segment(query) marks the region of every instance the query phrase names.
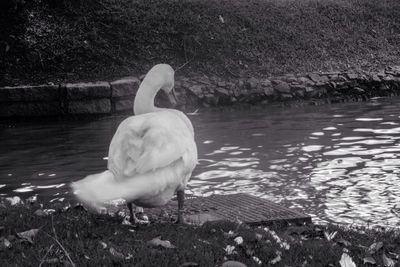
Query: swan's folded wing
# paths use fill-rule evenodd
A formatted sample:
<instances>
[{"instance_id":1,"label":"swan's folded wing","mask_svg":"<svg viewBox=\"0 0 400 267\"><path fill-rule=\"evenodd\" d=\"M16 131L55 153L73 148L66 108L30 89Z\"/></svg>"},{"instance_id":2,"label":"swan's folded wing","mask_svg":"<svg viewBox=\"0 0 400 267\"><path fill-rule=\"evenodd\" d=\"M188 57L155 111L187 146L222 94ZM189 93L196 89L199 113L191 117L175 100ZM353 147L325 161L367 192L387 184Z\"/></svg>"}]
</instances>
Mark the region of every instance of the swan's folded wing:
<instances>
[{"instance_id":1,"label":"swan's folded wing","mask_svg":"<svg viewBox=\"0 0 400 267\"><path fill-rule=\"evenodd\" d=\"M137 159L136 164L136 172L141 174L161 168L165 167L182 157L185 151L183 144L185 143L185 140L182 140L182 136L178 135L177 131L171 131L167 129L160 127L154 127L147 130L143 137L142 148L142 152Z\"/></svg>"},{"instance_id":2,"label":"swan's folded wing","mask_svg":"<svg viewBox=\"0 0 400 267\"><path fill-rule=\"evenodd\" d=\"M164 112L158 112L153 114L147 114L130 118L122 123L116 133L110 145L109 156L109 169L115 173L117 178L124 177L131 177L161 168L165 167L184 156L188 151L188 147L192 147L187 143L194 142L192 134L185 124L180 118L173 114Z\"/></svg>"}]
</instances>

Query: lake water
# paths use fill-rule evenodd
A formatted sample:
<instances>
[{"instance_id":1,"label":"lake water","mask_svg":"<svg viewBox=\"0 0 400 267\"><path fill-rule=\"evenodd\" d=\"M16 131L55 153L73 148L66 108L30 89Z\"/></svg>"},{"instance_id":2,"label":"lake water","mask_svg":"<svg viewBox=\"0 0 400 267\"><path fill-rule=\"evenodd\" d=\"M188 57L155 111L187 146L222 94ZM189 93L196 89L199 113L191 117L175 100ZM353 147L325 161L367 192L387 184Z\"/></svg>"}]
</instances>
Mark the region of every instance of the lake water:
<instances>
[{"instance_id":1,"label":"lake water","mask_svg":"<svg viewBox=\"0 0 400 267\"><path fill-rule=\"evenodd\" d=\"M243 192L262 197L311 214L315 220L343 223L364 223L396 226L400 226L400 120L399 116L400 98L377 98L367 102L317 106L212 112L201 112L190 116L195 128L199 154L199 163L188 186L188 192L196 195L223 194ZM24 198L35 195L44 200L66 202L71 199L68 184L89 174L100 172L106 168L106 159L109 143L118 125L127 116L111 116L98 119L85 119L62 121L42 121L7 124L0 124L0 194L7 196L19 195Z\"/></svg>"}]
</instances>

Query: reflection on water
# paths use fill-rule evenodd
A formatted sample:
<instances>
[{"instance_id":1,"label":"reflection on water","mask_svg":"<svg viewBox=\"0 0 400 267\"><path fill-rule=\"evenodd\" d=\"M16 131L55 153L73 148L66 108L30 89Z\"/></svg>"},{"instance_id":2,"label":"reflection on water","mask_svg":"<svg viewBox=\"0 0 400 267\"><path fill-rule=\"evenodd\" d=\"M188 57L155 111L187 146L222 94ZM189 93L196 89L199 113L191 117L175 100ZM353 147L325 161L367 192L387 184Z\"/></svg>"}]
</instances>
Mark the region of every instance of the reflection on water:
<instances>
[{"instance_id":1,"label":"reflection on water","mask_svg":"<svg viewBox=\"0 0 400 267\"><path fill-rule=\"evenodd\" d=\"M364 223L400 226L400 218L395 215L400 209L400 122L397 105L399 98L379 99L366 103L352 103L320 107L256 110L258 111L216 112L209 113L200 111L191 117L196 131L196 138L199 149L199 163L188 186L188 192L196 195L225 194L243 192L266 198L287 206L300 209L320 220L347 223ZM70 197L68 183L106 168L108 146L115 129L125 117L115 116L94 120L77 120L66 122L51 122L21 123L14 125L1 125L0 132L2 142L0 157L0 194L30 196L36 194L50 201L67 201Z\"/></svg>"}]
</instances>

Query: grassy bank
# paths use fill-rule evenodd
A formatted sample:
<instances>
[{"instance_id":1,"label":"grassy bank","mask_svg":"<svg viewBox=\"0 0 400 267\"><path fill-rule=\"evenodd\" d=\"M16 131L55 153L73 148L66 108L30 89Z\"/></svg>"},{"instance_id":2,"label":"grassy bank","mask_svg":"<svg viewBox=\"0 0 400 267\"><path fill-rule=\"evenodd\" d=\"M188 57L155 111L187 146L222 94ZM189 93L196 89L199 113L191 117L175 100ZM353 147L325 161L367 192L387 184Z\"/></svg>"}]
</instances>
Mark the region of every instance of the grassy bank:
<instances>
[{"instance_id":1,"label":"grassy bank","mask_svg":"<svg viewBox=\"0 0 400 267\"><path fill-rule=\"evenodd\" d=\"M339 262L345 249L357 266L368 266L367 262L376 262L375 266L389 266L384 264L399 260L400 248L400 234L391 230L351 229L334 226L293 226L282 229L253 228L229 222L221 222L207 223L201 226L185 225L178 225L167 222L154 221L149 225L134 227L122 224L123 217L91 214L82 209L71 208L63 211L60 206L52 208L60 209L51 215L45 215L37 204L17 205L0 204L0 261L3 266L46 266L50 265L101 266L220 266L225 260L236 260L251 266L340 266Z\"/></svg>"},{"instance_id":2,"label":"grassy bank","mask_svg":"<svg viewBox=\"0 0 400 267\"><path fill-rule=\"evenodd\" d=\"M80 1L58 0L30 1L16 9L2 9L0 16L3 29L0 33L0 85L104 79L110 79L132 74L143 74L153 63L168 62L176 68L186 63L180 74L200 73L224 76L239 76L327 70L341 70L353 68L375 69L400 63L400 3L396 0L339 0L252 0L248 1L228 0L136 0L132 1L118 0L94 0Z\"/></svg>"}]
</instances>

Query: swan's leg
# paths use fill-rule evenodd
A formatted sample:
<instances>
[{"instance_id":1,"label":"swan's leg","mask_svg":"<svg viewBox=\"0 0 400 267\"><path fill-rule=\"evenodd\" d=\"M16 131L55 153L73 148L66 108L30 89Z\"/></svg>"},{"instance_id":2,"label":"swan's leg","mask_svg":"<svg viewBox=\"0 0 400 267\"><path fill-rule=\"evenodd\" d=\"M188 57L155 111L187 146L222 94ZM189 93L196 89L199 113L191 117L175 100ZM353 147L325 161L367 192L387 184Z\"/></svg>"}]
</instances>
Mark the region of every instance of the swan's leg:
<instances>
[{"instance_id":1,"label":"swan's leg","mask_svg":"<svg viewBox=\"0 0 400 267\"><path fill-rule=\"evenodd\" d=\"M133 214L133 209L132 202L128 202L127 204L130 214L130 221L131 223L135 223L137 219L134 213Z\"/></svg>"},{"instance_id":2,"label":"swan's leg","mask_svg":"<svg viewBox=\"0 0 400 267\"><path fill-rule=\"evenodd\" d=\"M139 207L136 207L136 212L134 212L133 211L133 206L132 202L128 202L130 203L127 203L128 208L130 212L130 221L131 223L136 225L137 224L147 224L150 222L147 220L142 220L136 217L136 213L137 212L142 212L143 214L143 208Z\"/></svg>"},{"instance_id":3,"label":"swan's leg","mask_svg":"<svg viewBox=\"0 0 400 267\"><path fill-rule=\"evenodd\" d=\"M183 215L184 199L184 190L178 190L177 192L178 210L178 217L176 223L182 224L180 223L185 223Z\"/></svg>"}]
</instances>

